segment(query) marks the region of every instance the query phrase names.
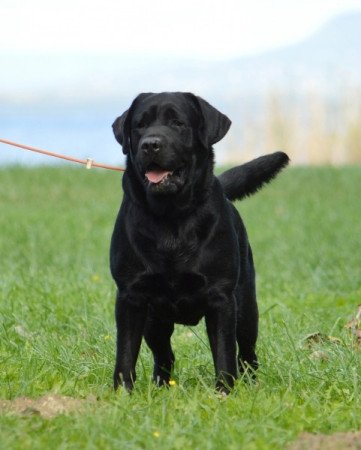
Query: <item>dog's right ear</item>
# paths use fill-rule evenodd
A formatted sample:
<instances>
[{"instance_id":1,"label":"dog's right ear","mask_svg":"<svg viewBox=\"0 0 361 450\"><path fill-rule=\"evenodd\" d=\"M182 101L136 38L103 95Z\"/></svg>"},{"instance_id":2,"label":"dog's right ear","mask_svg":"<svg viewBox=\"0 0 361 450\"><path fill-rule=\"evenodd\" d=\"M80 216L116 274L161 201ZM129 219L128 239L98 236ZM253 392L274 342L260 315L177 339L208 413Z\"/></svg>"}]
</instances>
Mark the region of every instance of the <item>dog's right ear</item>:
<instances>
[{"instance_id":1,"label":"dog's right ear","mask_svg":"<svg viewBox=\"0 0 361 450\"><path fill-rule=\"evenodd\" d=\"M116 139L120 144L122 148L124 154L128 154L130 150L130 145L129 126L128 121L129 123L129 109L116 119L112 125L114 135Z\"/></svg>"},{"instance_id":2,"label":"dog's right ear","mask_svg":"<svg viewBox=\"0 0 361 450\"><path fill-rule=\"evenodd\" d=\"M112 125L113 130L116 140L121 144L122 148L124 154L128 154L131 149L130 137L131 131L131 119L132 113L136 105L143 100L148 97L152 95L152 93L141 93L134 99L129 109L125 111L122 115L117 118Z\"/></svg>"}]
</instances>

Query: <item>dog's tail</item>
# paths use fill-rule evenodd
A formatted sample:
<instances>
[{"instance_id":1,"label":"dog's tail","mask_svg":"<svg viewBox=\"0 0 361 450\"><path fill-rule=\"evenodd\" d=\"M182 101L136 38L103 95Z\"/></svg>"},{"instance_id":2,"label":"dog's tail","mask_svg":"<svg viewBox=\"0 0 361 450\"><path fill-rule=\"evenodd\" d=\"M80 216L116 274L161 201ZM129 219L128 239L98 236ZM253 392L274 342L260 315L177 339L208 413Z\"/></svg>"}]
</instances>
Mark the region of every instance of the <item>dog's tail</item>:
<instances>
[{"instance_id":1,"label":"dog's tail","mask_svg":"<svg viewBox=\"0 0 361 450\"><path fill-rule=\"evenodd\" d=\"M238 166L224 172L218 177L227 198L232 201L241 199L256 192L275 177L289 162L289 157L284 152L275 152L275 153L259 157L245 164Z\"/></svg>"}]
</instances>

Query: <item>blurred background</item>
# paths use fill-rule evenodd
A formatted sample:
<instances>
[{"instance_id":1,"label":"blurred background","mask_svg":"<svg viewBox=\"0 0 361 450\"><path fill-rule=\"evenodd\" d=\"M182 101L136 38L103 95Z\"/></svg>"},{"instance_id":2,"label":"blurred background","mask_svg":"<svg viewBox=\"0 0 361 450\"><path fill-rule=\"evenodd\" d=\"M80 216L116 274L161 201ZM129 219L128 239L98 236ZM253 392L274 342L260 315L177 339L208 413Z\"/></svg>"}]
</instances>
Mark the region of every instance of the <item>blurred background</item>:
<instances>
[{"instance_id":1,"label":"blurred background","mask_svg":"<svg viewBox=\"0 0 361 450\"><path fill-rule=\"evenodd\" d=\"M223 1L185 0L181 2L134 0L130 2L110 0L64 0L60 2L12 0L1 0L0 55L0 137L80 157L90 157L102 162L124 164L121 151L112 134L111 127L112 121L127 108L134 97L140 92L189 91L201 96L230 117L233 124L227 137L216 146L217 162L223 164L241 162L262 154L282 149L298 164L346 164L361 163L361 0L317 0L309 1L283 0ZM0 144L0 164L55 164L58 160L16 149Z\"/></svg>"}]
</instances>

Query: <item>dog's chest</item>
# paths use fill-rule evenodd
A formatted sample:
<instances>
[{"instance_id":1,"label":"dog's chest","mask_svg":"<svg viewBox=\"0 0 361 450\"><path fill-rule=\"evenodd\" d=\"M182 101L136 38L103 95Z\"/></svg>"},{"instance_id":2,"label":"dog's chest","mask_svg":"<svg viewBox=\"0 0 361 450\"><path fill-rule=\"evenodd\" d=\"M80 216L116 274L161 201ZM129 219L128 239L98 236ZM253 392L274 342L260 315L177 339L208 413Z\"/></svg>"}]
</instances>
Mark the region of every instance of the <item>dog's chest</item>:
<instances>
[{"instance_id":1,"label":"dog's chest","mask_svg":"<svg viewBox=\"0 0 361 450\"><path fill-rule=\"evenodd\" d=\"M162 227L164 228L155 233L153 244L156 257L159 261L161 261L169 268L173 266L178 267L196 261L197 249L199 246L199 239L194 229L173 229L169 227Z\"/></svg>"},{"instance_id":2,"label":"dog's chest","mask_svg":"<svg viewBox=\"0 0 361 450\"><path fill-rule=\"evenodd\" d=\"M174 226L167 224L157 224L157 226L150 227L145 231L140 232L137 240L138 246L139 254L143 260L145 266L150 268L157 272L179 271L194 265L196 265L198 259L200 243L200 239L195 227L179 226Z\"/></svg>"}]
</instances>

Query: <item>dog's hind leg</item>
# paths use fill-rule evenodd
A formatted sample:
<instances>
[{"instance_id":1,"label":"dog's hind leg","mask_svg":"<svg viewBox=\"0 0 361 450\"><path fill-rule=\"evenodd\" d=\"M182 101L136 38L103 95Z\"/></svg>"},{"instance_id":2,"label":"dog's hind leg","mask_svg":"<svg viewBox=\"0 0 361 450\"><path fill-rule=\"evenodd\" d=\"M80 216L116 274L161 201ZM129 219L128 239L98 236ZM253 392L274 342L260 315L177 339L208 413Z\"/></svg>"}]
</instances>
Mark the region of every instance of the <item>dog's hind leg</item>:
<instances>
[{"instance_id":1,"label":"dog's hind leg","mask_svg":"<svg viewBox=\"0 0 361 450\"><path fill-rule=\"evenodd\" d=\"M174 323L161 321L153 316L149 315L147 318L144 332L144 336L147 344L153 353L154 363L153 380L158 385L168 385L172 369L175 359L171 346L171 336L174 330Z\"/></svg>"},{"instance_id":2,"label":"dog's hind leg","mask_svg":"<svg viewBox=\"0 0 361 450\"><path fill-rule=\"evenodd\" d=\"M235 293L237 304L237 319L236 334L238 346L238 360L239 370L242 374L248 366L256 370L258 366L257 356L255 351L258 332L258 310L256 298L255 279L251 248L249 247L248 259L246 272L243 277Z\"/></svg>"}]
</instances>

